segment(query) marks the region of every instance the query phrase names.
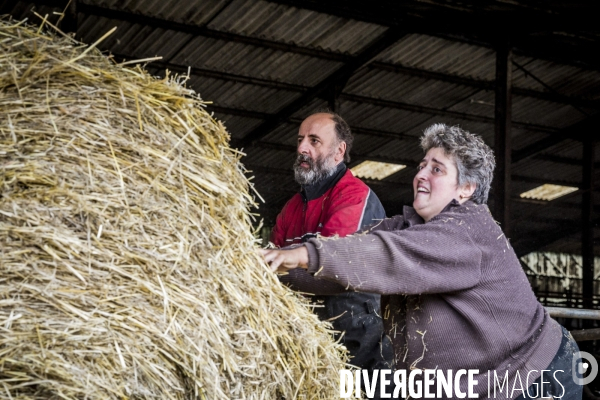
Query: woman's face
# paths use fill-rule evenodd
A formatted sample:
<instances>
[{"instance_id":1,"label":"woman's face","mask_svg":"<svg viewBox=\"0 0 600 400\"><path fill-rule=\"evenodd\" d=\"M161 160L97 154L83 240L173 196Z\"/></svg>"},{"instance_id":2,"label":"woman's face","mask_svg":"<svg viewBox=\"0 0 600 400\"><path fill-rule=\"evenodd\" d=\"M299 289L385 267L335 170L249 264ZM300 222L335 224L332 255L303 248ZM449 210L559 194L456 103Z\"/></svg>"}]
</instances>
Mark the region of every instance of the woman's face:
<instances>
[{"instance_id":1,"label":"woman's face","mask_svg":"<svg viewBox=\"0 0 600 400\"><path fill-rule=\"evenodd\" d=\"M458 184L458 171L455 162L451 157L447 156L442 148L432 148L427 153L420 163L418 172L413 180L414 198L413 206L417 212L426 222L438 214L454 199L464 203L472 193L468 184L461 187ZM462 194L464 198L460 198Z\"/></svg>"}]
</instances>

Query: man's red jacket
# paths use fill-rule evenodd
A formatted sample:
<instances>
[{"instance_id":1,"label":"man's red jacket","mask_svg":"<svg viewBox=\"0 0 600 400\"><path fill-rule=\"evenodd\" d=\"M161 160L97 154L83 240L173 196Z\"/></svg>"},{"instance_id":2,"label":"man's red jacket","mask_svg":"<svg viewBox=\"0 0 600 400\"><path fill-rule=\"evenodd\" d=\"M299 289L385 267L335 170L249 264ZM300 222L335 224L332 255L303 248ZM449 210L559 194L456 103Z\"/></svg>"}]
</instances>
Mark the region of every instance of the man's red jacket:
<instances>
[{"instance_id":1,"label":"man's red jacket","mask_svg":"<svg viewBox=\"0 0 600 400\"><path fill-rule=\"evenodd\" d=\"M350 170L343 165L343 173L341 166L338 172L332 177L316 187L309 187L293 196L286 204L277 218L276 224L272 231L271 242L280 247L303 242L319 234L326 237L338 235L342 237L352 234L365 227L385 218L385 212L379 200L366 184L354 176Z\"/></svg>"},{"instance_id":2,"label":"man's red jacket","mask_svg":"<svg viewBox=\"0 0 600 400\"><path fill-rule=\"evenodd\" d=\"M385 218L385 212L377 196L341 162L332 176L314 184L303 187L301 192L293 196L286 204L278 217L271 236L271 242L280 247L304 242L318 234L328 237L338 235L342 237L356 232ZM342 339L352 357L350 363L371 372L377 369L389 369L393 364L393 350L389 338L383 336L383 323L379 314L380 308L380 295L350 291L340 294L339 284L331 283L338 294L313 296L313 301L324 306L314 309L322 320L330 320L337 331L345 333ZM310 293L314 278L305 274L298 274L299 270L294 270L288 275L281 277L281 281L295 290Z\"/></svg>"}]
</instances>

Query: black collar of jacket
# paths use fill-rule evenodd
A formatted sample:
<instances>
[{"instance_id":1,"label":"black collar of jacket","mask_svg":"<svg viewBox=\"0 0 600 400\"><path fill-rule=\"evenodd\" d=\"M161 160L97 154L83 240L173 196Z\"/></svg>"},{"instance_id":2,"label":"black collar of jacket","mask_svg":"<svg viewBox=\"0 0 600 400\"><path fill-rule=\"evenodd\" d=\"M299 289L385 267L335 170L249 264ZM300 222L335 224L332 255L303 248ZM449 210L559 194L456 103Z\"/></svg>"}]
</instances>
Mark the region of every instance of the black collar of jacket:
<instances>
[{"instance_id":1,"label":"black collar of jacket","mask_svg":"<svg viewBox=\"0 0 600 400\"><path fill-rule=\"evenodd\" d=\"M422 217L419 216L414 208L409 206L404 206L403 211L404 223L409 227L416 225L419 225L425 223ZM439 215L455 207L461 206L460 202L454 199L438 214ZM434 219L437 215L433 217Z\"/></svg>"},{"instance_id":2,"label":"black collar of jacket","mask_svg":"<svg viewBox=\"0 0 600 400\"><path fill-rule=\"evenodd\" d=\"M320 197L328 190L336 184L344 175L347 169L346 165L342 162L340 162L337 167L335 173L329 177L320 181L310 185L302 186L301 190L301 194L305 202L310 201L316 199Z\"/></svg>"}]
</instances>

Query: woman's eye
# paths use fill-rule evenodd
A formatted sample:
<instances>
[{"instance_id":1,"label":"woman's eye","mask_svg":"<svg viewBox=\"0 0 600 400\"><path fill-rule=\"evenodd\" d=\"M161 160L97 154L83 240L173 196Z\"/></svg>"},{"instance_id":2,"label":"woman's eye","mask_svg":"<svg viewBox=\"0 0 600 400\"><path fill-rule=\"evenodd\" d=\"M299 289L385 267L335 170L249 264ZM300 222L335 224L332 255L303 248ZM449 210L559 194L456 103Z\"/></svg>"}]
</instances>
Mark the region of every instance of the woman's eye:
<instances>
[{"instance_id":1,"label":"woman's eye","mask_svg":"<svg viewBox=\"0 0 600 400\"><path fill-rule=\"evenodd\" d=\"M421 165L420 165L418 166L417 167L417 171L419 171L423 169L425 167Z\"/></svg>"},{"instance_id":2,"label":"woman's eye","mask_svg":"<svg viewBox=\"0 0 600 400\"><path fill-rule=\"evenodd\" d=\"M434 167L434 172L438 173L442 172L440 168L438 167Z\"/></svg>"}]
</instances>

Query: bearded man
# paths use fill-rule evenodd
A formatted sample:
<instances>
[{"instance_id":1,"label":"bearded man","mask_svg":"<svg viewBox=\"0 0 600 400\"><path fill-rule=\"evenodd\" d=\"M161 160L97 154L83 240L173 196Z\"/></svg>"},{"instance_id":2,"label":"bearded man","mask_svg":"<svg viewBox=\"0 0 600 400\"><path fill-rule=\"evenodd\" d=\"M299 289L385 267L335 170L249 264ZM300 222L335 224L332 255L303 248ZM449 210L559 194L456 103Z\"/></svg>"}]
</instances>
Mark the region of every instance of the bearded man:
<instances>
[{"instance_id":1,"label":"bearded man","mask_svg":"<svg viewBox=\"0 0 600 400\"><path fill-rule=\"evenodd\" d=\"M348 124L336 113L322 112L311 115L302 122L298 132L297 157L294 167L295 179L301 186L301 190L288 201L277 218L271 237L271 242L280 247L305 242L316 235L345 237L385 218L385 212L377 196L347 168L345 162L349 162L353 138ZM349 291L343 294L312 296L313 301L320 306L314 310L322 320L329 320L342 336L342 341L351 355L350 363L362 369L370 370L392 368L393 351L390 339L383 336L383 324L380 314L380 295ZM315 279L301 269L296 269L279 279L295 290L311 293L311 281ZM339 285L332 283L332 293L339 293ZM374 398L379 398L379 387Z\"/></svg>"}]
</instances>

